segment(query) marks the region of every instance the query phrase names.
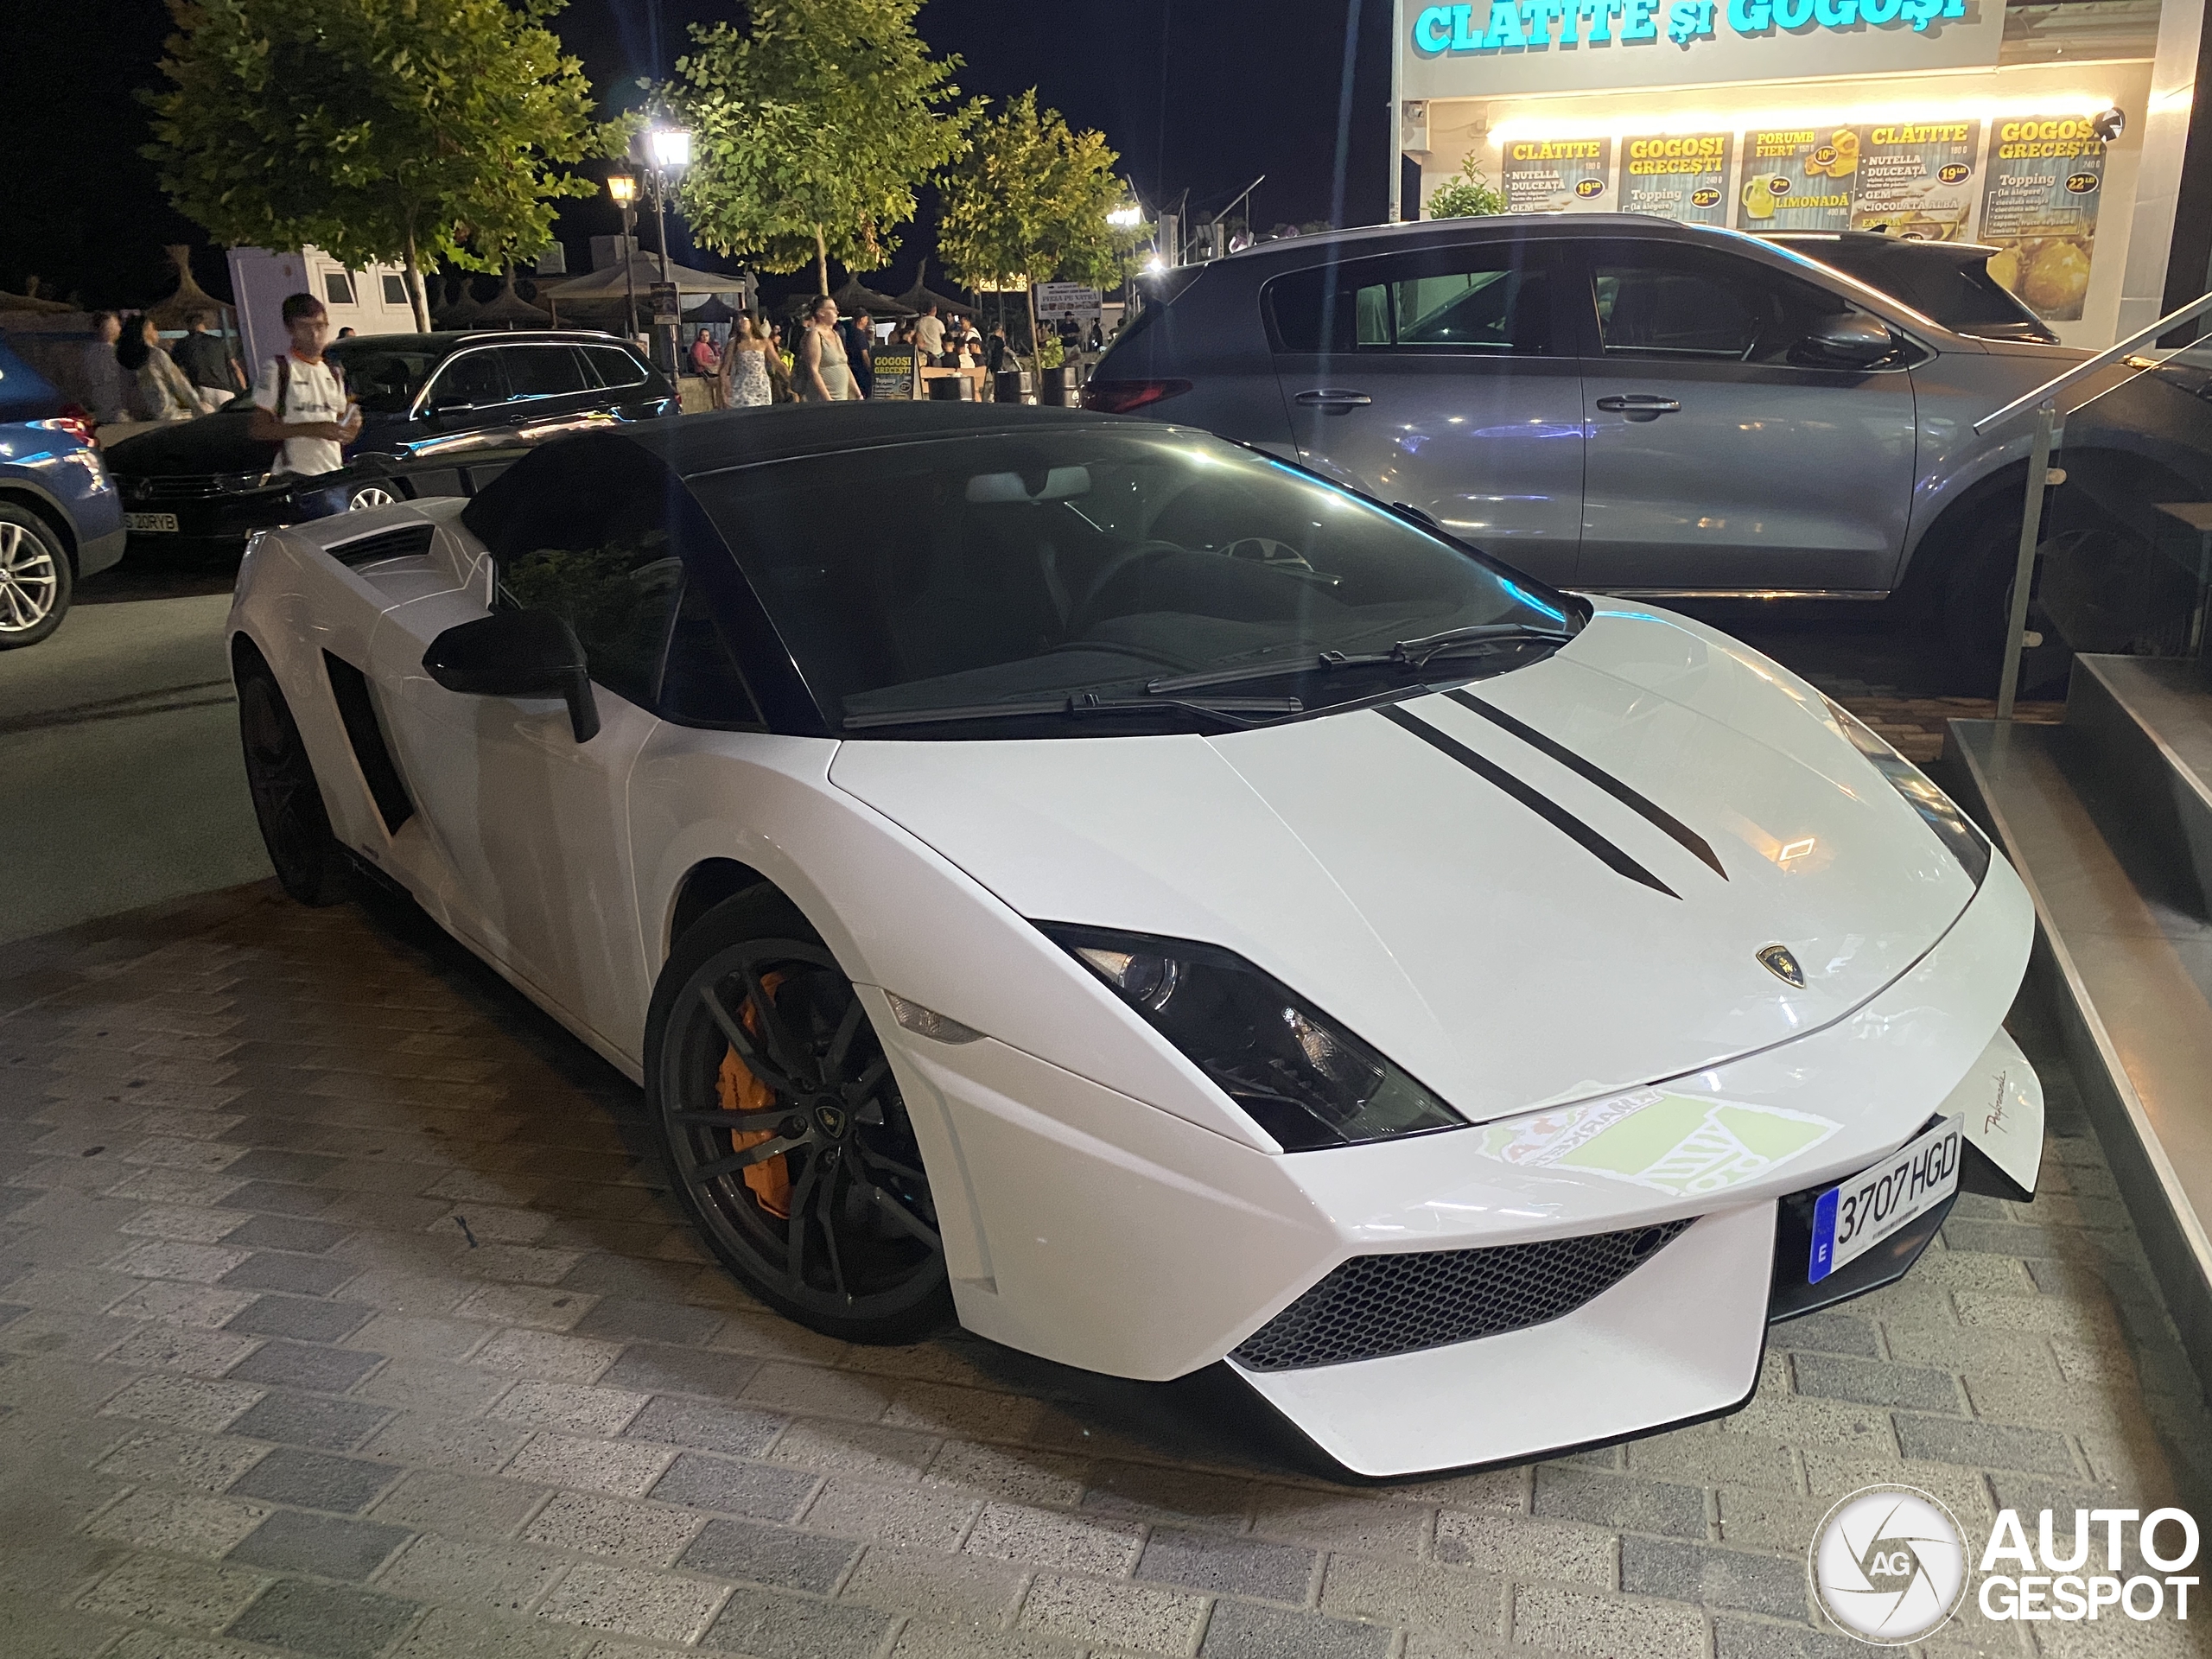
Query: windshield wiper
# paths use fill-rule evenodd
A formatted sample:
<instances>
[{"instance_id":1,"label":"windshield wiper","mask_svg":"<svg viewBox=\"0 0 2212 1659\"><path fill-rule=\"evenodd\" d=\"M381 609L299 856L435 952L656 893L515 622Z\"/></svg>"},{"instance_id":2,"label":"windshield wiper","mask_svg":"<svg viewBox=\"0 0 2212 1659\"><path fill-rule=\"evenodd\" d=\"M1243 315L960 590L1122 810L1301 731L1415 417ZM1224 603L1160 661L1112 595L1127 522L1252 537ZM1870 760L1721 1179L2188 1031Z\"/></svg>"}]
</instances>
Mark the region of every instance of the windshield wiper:
<instances>
[{"instance_id":1,"label":"windshield wiper","mask_svg":"<svg viewBox=\"0 0 2212 1659\"><path fill-rule=\"evenodd\" d=\"M1270 664L1154 679L1146 687L1155 696L1298 673L1375 665L1424 666L1435 656L1465 649L1484 649L1519 643L1567 644L1573 637L1571 633L1523 624L1491 624L1471 626L1396 644L1385 652L1357 653L1332 651Z\"/></svg>"},{"instance_id":2,"label":"windshield wiper","mask_svg":"<svg viewBox=\"0 0 2212 1659\"><path fill-rule=\"evenodd\" d=\"M869 713L847 716L842 726L849 731L1023 717L1158 713L1166 709L1181 709L1242 728L1256 722L1243 716L1284 716L1304 713L1305 705L1299 698L1221 698L1199 700L1157 697L1104 697L1086 691L1054 699Z\"/></svg>"}]
</instances>

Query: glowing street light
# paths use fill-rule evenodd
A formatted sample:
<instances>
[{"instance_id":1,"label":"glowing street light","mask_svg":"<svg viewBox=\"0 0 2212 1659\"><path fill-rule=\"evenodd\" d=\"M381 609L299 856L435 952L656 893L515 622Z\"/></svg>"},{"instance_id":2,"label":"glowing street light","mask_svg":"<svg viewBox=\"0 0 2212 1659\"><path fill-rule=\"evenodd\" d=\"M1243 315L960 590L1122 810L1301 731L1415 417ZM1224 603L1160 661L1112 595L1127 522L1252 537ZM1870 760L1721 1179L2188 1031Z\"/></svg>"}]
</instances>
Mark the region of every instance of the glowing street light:
<instances>
[{"instance_id":1,"label":"glowing street light","mask_svg":"<svg viewBox=\"0 0 2212 1659\"><path fill-rule=\"evenodd\" d=\"M1107 221L1109 226L1124 229L1135 227L1144 222L1141 208L1132 206L1117 209L1107 214Z\"/></svg>"},{"instance_id":2,"label":"glowing street light","mask_svg":"<svg viewBox=\"0 0 2212 1659\"><path fill-rule=\"evenodd\" d=\"M632 208L638 195L638 181L634 175L625 173L616 173L610 175L607 181L607 187L610 197L617 205L626 210Z\"/></svg>"},{"instance_id":3,"label":"glowing street light","mask_svg":"<svg viewBox=\"0 0 2212 1659\"><path fill-rule=\"evenodd\" d=\"M686 129L656 127L647 130L648 154L655 167L664 172L676 172L689 167L692 159L692 133Z\"/></svg>"}]
</instances>

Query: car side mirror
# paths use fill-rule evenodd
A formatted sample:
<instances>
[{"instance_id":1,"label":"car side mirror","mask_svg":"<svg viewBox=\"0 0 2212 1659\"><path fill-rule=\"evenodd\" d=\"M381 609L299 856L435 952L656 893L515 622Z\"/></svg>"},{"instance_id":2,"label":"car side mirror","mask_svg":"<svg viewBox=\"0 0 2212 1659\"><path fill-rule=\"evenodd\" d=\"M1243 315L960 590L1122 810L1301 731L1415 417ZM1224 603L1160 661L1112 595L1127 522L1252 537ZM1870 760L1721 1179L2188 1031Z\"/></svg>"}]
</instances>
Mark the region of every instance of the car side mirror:
<instances>
[{"instance_id":1,"label":"car side mirror","mask_svg":"<svg viewBox=\"0 0 2212 1659\"><path fill-rule=\"evenodd\" d=\"M1871 316L1854 311L1825 318L1801 340L1794 355L1817 365L1862 368L1871 366L1896 352L1897 340L1886 326Z\"/></svg>"},{"instance_id":2,"label":"car side mirror","mask_svg":"<svg viewBox=\"0 0 2212 1659\"><path fill-rule=\"evenodd\" d=\"M572 626L563 619L546 610L504 610L445 630L432 641L423 659L423 671L441 687L458 694L505 697L559 696L567 703L575 741L587 742L601 730L601 721L582 647Z\"/></svg>"}]
</instances>

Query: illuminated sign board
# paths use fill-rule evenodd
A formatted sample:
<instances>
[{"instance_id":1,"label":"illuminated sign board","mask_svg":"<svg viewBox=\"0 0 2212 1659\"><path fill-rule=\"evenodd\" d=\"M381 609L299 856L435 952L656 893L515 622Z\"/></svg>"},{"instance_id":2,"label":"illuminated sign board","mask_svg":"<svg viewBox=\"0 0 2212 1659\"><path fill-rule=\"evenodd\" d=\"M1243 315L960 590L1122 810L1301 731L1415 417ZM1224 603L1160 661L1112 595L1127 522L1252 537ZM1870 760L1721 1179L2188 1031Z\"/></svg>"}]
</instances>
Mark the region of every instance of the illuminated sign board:
<instances>
[{"instance_id":1,"label":"illuminated sign board","mask_svg":"<svg viewBox=\"0 0 2212 1659\"><path fill-rule=\"evenodd\" d=\"M1493 96L1994 66L2004 34L2000 0L1465 0L1446 5L1399 0L1399 95L1411 99Z\"/></svg>"}]
</instances>

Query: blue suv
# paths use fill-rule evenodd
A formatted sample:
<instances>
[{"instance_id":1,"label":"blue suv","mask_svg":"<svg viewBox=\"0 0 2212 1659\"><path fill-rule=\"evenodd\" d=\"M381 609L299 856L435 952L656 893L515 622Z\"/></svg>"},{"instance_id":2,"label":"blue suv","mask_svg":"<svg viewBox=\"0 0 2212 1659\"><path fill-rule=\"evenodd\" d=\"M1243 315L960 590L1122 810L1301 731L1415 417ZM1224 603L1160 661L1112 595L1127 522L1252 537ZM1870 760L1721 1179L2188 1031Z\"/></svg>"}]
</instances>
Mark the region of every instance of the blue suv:
<instances>
[{"instance_id":1,"label":"blue suv","mask_svg":"<svg viewBox=\"0 0 2212 1659\"><path fill-rule=\"evenodd\" d=\"M79 411L71 410L55 388L0 340L0 650L34 645L57 629L69 606L76 581L116 564L126 548L121 500L92 441L90 421Z\"/></svg>"}]
</instances>

